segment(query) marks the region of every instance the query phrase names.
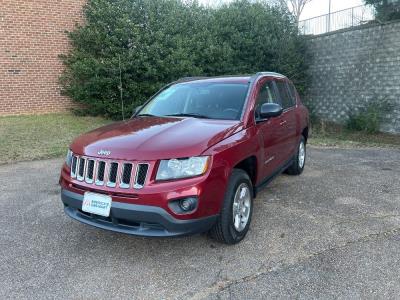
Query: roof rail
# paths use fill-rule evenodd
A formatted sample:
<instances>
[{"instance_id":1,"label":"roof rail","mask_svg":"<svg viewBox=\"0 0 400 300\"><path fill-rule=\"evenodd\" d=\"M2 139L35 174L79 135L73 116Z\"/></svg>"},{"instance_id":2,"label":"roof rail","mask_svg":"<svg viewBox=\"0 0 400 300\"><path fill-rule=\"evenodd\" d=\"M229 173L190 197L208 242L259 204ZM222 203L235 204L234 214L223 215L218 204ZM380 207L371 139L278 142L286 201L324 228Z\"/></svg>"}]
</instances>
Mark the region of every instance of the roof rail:
<instances>
[{"instance_id":1,"label":"roof rail","mask_svg":"<svg viewBox=\"0 0 400 300\"><path fill-rule=\"evenodd\" d=\"M197 77L184 77L177 80L176 83L185 82L200 80L210 78L210 77L203 76L199 76Z\"/></svg>"},{"instance_id":2,"label":"roof rail","mask_svg":"<svg viewBox=\"0 0 400 300\"><path fill-rule=\"evenodd\" d=\"M257 72L256 74L252 75L228 75L212 76L208 76L186 77L181 78L174 82L175 83L180 83L193 81L205 79L220 78L228 77L232 77L251 76L250 81L252 81L256 79L260 76L272 76L285 78L287 77L279 73L273 72Z\"/></svg>"},{"instance_id":3,"label":"roof rail","mask_svg":"<svg viewBox=\"0 0 400 300\"><path fill-rule=\"evenodd\" d=\"M274 72L270 72L266 71L268 72L258 72L254 75L257 76L273 76L282 77L286 77L285 75L278 73Z\"/></svg>"},{"instance_id":4,"label":"roof rail","mask_svg":"<svg viewBox=\"0 0 400 300\"><path fill-rule=\"evenodd\" d=\"M282 74L274 72L257 72L257 73L252 76L251 75L250 82L254 82L255 81L261 76L271 76L283 78L285 78L287 77Z\"/></svg>"}]
</instances>

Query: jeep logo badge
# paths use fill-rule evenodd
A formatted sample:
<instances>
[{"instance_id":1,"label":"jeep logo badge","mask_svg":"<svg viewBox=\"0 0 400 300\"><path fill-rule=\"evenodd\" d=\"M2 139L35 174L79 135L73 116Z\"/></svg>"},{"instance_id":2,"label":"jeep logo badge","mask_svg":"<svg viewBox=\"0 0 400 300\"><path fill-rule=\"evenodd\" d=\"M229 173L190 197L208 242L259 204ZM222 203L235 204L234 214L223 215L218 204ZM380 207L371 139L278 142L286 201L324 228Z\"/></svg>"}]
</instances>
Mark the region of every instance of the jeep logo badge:
<instances>
[{"instance_id":1,"label":"jeep logo badge","mask_svg":"<svg viewBox=\"0 0 400 300\"><path fill-rule=\"evenodd\" d=\"M105 150L101 149L103 150L98 151L98 153L96 154L103 156L109 156L111 153L111 151Z\"/></svg>"}]
</instances>

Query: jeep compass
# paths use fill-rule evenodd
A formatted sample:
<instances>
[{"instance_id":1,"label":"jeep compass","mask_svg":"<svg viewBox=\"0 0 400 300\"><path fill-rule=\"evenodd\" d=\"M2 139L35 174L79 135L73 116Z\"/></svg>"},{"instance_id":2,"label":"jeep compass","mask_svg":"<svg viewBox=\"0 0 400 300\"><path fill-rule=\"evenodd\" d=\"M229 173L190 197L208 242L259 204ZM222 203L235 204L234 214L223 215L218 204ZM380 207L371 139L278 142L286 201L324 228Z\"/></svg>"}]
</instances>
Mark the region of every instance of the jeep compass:
<instances>
[{"instance_id":1,"label":"jeep compass","mask_svg":"<svg viewBox=\"0 0 400 300\"><path fill-rule=\"evenodd\" d=\"M76 138L70 146L60 177L61 197L66 215L83 223L108 230L140 236L163 237L208 232L216 239L227 244L232 244L242 241L249 229L253 211L253 200L260 189L282 172L294 175L301 174L305 165L309 123L308 113L291 81L283 75L270 72L262 72L251 76L235 76L200 78L185 78L167 85L136 110L130 119L100 128Z\"/></svg>"}]
</instances>

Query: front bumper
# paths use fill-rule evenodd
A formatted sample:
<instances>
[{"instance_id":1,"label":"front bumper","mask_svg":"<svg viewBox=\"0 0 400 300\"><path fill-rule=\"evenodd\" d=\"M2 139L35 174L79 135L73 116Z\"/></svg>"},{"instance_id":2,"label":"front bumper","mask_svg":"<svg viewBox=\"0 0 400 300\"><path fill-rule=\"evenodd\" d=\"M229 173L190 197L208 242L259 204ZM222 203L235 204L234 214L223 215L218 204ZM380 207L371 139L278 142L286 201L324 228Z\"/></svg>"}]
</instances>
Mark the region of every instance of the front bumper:
<instances>
[{"instance_id":1,"label":"front bumper","mask_svg":"<svg viewBox=\"0 0 400 300\"><path fill-rule=\"evenodd\" d=\"M117 232L140 236L159 237L168 237L186 235L204 232L210 229L216 221L217 216L210 216L203 218L184 220L179 220L175 218L162 208L156 206L132 204L117 202L113 202L111 208L110 217L103 217L90 214L82 211L83 195L63 189L61 191L61 199L64 205L66 214L72 218L86 224L100 228Z\"/></svg>"}]
</instances>

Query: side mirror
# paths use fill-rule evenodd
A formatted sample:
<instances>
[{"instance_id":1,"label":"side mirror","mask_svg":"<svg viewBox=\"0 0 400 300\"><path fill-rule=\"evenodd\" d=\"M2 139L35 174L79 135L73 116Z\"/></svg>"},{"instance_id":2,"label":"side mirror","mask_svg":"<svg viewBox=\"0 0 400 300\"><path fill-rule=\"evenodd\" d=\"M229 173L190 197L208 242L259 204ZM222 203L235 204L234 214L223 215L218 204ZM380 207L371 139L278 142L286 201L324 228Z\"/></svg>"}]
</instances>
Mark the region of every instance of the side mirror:
<instances>
[{"instance_id":1,"label":"side mirror","mask_svg":"<svg viewBox=\"0 0 400 300\"><path fill-rule=\"evenodd\" d=\"M283 110L283 109L279 104L273 103L265 103L261 106L260 110L260 114L259 114L262 119L264 119L276 117L282 114Z\"/></svg>"}]
</instances>

